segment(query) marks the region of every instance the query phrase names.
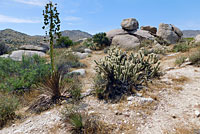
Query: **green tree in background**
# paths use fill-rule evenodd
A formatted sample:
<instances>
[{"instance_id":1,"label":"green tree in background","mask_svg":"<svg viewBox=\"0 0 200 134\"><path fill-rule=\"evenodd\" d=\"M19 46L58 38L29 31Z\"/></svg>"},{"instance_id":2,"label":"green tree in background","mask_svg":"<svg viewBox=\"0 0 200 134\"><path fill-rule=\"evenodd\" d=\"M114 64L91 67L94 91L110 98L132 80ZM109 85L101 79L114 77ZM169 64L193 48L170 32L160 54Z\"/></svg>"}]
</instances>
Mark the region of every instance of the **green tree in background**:
<instances>
[{"instance_id":1,"label":"green tree in background","mask_svg":"<svg viewBox=\"0 0 200 134\"><path fill-rule=\"evenodd\" d=\"M73 45L73 41L68 38L70 37L66 37L62 36L61 38L57 39L57 42L55 47L60 48L68 47Z\"/></svg>"},{"instance_id":2,"label":"green tree in background","mask_svg":"<svg viewBox=\"0 0 200 134\"><path fill-rule=\"evenodd\" d=\"M44 22L44 26L41 28L46 29L48 29L45 32L47 37L48 34L49 36L49 40L48 40L50 43L50 54L51 62L52 74L55 70L54 59L53 53L54 43L54 39L59 38L60 38L61 34L60 29L60 23L59 14L57 10L57 4L53 4L52 1L48 1L50 2L46 4L45 9L44 11L43 9Z\"/></svg>"},{"instance_id":3,"label":"green tree in background","mask_svg":"<svg viewBox=\"0 0 200 134\"><path fill-rule=\"evenodd\" d=\"M106 33L98 33L94 35L93 38L93 42L97 44L96 45L100 47L109 46L110 45L110 41L109 40L106 36Z\"/></svg>"}]
</instances>

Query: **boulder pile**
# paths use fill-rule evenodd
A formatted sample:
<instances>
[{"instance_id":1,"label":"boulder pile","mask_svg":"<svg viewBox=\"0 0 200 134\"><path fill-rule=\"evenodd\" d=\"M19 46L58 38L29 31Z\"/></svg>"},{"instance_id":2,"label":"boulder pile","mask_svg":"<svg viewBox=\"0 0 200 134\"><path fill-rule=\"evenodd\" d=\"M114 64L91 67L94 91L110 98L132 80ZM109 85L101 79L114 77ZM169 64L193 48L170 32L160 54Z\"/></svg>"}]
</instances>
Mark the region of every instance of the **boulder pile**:
<instances>
[{"instance_id":1,"label":"boulder pile","mask_svg":"<svg viewBox=\"0 0 200 134\"><path fill-rule=\"evenodd\" d=\"M139 22L134 18L130 18L128 19L124 19L121 23L121 28L119 29L114 29L106 33L106 35L111 42L112 45L116 45L123 48L128 49L133 49L139 46L140 46L142 40L156 40L157 37L161 38L169 44L173 44L179 41L181 38L183 34L180 29L174 26L175 25L160 23L158 31L156 27L148 26L142 26L139 30Z\"/></svg>"},{"instance_id":2,"label":"boulder pile","mask_svg":"<svg viewBox=\"0 0 200 134\"><path fill-rule=\"evenodd\" d=\"M46 45L24 45L20 47L18 48L20 49L11 52L11 54L2 55L1 57L6 58L11 58L13 60L18 61L22 61L22 57L23 55L31 57L31 56L36 55L41 56L39 57L44 57L47 55L45 54L49 49L50 48Z\"/></svg>"}]
</instances>

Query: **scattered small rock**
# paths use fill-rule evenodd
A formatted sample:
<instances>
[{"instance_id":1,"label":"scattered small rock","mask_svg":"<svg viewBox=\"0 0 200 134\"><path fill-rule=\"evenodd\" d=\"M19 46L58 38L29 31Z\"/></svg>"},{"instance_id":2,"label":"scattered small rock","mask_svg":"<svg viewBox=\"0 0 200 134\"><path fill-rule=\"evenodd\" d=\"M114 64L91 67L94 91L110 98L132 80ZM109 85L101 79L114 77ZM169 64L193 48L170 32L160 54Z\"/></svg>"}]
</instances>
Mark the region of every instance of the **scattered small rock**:
<instances>
[{"instance_id":1,"label":"scattered small rock","mask_svg":"<svg viewBox=\"0 0 200 134\"><path fill-rule=\"evenodd\" d=\"M72 73L70 74L77 73L81 75L81 76L85 76L86 72L85 69L78 69L76 70L75 70L69 73Z\"/></svg>"},{"instance_id":2,"label":"scattered small rock","mask_svg":"<svg viewBox=\"0 0 200 134\"><path fill-rule=\"evenodd\" d=\"M83 50L85 51L83 52L88 53L92 53L92 50L87 48Z\"/></svg>"},{"instance_id":3,"label":"scattered small rock","mask_svg":"<svg viewBox=\"0 0 200 134\"><path fill-rule=\"evenodd\" d=\"M85 59L89 54L90 53L85 53L77 52L72 53L77 56L81 59Z\"/></svg>"},{"instance_id":4,"label":"scattered small rock","mask_svg":"<svg viewBox=\"0 0 200 134\"><path fill-rule=\"evenodd\" d=\"M129 96L127 99L127 101L132 101L134 98L134 96Z\"/></svg>"}]
</instances>

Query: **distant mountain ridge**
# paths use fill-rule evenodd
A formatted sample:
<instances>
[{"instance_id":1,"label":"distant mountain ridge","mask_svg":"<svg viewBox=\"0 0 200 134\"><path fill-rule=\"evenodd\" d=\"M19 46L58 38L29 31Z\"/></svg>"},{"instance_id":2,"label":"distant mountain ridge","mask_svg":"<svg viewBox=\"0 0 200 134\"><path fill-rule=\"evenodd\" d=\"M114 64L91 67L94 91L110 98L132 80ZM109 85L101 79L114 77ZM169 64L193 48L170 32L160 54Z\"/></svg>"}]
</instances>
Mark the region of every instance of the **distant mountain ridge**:
<instances>
[{"instance_id":1,"label":"distant mountain ridge","mask_svg":"<svg viewBox=\"0 0 200 134\"><path fill-rule=\"evenodd\" d=\"M4 30L0 30L0 43L5 43L12 46L29 45L36 45L43 41L44 37L45 36L41 36L35 35L37 36L31 36L27 34L23 33L10 29L6 29ZM63 37L64 36L68 36L71 40L76 41L80 39L87 38L91 38L92 36L92 35L86 32L85 32L78 30L64 30L66 31L61 31Z\"/></svg>"},{"instance_id":2,"label":"distant mountain ridge","mask_svg":"<svg viewBox=\"0 0 200 134\"><path fill-rule=\"evenodd\" d=\"M187 38L190 37L194 37L199 34L200 34L200 30L184 30L182 31L183 33L183 37Z\"/></svg>"},{"instance_id":3,"label":"distant mountain ridge","mask_svg":"<svg viewBox=\"0 0 200 134\"><path fill-rule=\"evenodd\" d=\"M64 30L66 31L61 31L63 37L64 36L68 36L71 40L76 41L80 39L87 38L91 38L92 36L92 35L86 32L85 32L78 30Z\"/></svg>"}]
</instances>

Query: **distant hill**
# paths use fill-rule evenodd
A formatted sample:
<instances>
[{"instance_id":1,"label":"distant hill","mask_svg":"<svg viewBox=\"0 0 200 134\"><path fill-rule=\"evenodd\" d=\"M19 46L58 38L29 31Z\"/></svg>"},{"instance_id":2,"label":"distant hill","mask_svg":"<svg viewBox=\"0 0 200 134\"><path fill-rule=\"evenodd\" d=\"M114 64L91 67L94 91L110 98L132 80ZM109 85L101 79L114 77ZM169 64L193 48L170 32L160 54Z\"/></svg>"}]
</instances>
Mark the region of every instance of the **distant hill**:
<instances>
[{"instance_id":1,"label":"distant hill","mask_svg":"<svg viewBox=\"0 0 200 134\"><path fill-rule=\"evenodd\" d=\"M36 45L43 41L44 37L45 36L31 36L24 33L19 32L11 29L6 29L4 30L0 30L0 43L2 43L2 42L12 46L16 46L25 45L29 44ZM66 31L61 31L63 37L64 36L68 36L71 40L76 41L83 38L89 38L93 36L88 33L78 30L64 30Z\"/></svg>"},{"instance_id":2,"label":"distant hill","mask_svg":"<svg viewBox=\"0 0 200 134\"><path fill-rule=\"evenodd\" d=\"M183 37L194 37L199 34L200 34L200 30L184 30L182 31L183 33Z\"/></svg>"},{"instance_id":3,"label":"distant hill","mask_svg":"<svg viewBox=\"0 0 200 134\"><path fill-rule=\"evenodd\" d=\"M37 44L43 40L43 37L41 36L32 36L19 32L15 31L11 29L7 29L3 30L0 30L0 42L1 42L11 45L20 46L18 45L33 44Z\"/></svg>"},{"instance_id":4,"label":"distant hill","mask_svg":"<svg viewBox=\"0 0 200 134\"><path fill-rule=\"evenodd\" d=\"M86 32L85 32L78 30L66 30L61 32L62 34L62 36L68 36L71 40L76 41L80 39L87 38L91 38L92 36L92 35Z\"/></svg>"}]
</instances>

